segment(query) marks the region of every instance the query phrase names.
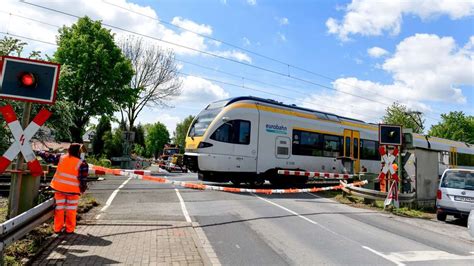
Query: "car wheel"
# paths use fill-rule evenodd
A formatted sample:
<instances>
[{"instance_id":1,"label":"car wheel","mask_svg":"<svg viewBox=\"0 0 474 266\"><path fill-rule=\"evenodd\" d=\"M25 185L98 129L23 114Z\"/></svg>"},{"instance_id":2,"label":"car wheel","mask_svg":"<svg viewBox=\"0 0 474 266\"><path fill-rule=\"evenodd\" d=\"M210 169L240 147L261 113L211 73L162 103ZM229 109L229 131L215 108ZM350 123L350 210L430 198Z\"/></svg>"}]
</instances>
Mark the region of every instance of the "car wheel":
<instances>
[{"instance_id":1,"label":"car wheel","mask_svg":"<svg viewBox=\"0 0 474 266\"><path fill-rule=\"evenodd\" d=\"M446 221L447 215L446 213L438 212L437 213L437 220L442 221Z\"/></svg>"}]
</instances>

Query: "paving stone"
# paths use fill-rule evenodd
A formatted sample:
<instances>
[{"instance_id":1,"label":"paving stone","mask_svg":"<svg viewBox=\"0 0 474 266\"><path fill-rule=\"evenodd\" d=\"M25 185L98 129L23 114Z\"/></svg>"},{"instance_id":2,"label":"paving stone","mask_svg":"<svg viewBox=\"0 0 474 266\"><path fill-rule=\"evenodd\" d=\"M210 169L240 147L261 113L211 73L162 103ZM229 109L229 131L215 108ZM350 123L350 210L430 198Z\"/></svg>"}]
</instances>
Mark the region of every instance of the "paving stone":
<instances>
[{"instance_id":1,"label":"paving stone","mask_svg":"<svg viewBox=\"0 0 474 266\"><path fill-rule=\"evenodd\" d=\"M33 265L69 264L76 265L120 264L135 265L204 265L192 236L194 229L184 222L172 222L166 221L167 227L157 222L155 227L148 221L141 226L139 221L134 223L119 221L96 221L95 223L79 225L76 230L76 234L70 235L61 235L51 243L51 246L40 255Z\"/></svg>"}]
</instances>

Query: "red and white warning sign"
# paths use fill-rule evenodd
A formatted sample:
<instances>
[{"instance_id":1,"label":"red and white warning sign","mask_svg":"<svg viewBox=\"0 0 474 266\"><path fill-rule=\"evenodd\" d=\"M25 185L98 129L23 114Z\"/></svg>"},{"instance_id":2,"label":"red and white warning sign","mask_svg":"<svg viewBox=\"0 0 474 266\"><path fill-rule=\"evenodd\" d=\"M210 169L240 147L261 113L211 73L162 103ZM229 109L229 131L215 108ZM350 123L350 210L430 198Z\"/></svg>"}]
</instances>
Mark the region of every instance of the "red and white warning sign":
<instances>
[{"instance_id":1,"label":"red and white warning sign","mask_svg":"<svg viewBox=\"0 0 474 266\"><path fill-rule=\"evenodd\" d=\"M392 153L386 153L385 148L384 146L380 146L379 151L383 161L384 165L380 174L379 175L379 179L384 179L388 173L389 172L390 172L392 179L393 179L398 182L398 176L393 166L394 162L398 155L398 147L395 147L395 148Z\"/></svg>"},{"instance_id":2,"label":"red and white warning sign","mask_svg":"<svg viewBox=\"0 0 474 266\"><path fill-rule=\"evenodd\" d=\"M6 106L0 107L0 111L7 123L13 135L14 139L12 144L4 154L0 158L0 173L3 173L16 156L21 152L27 162L28 167L32 176L38 176L42 174L42 169L40 164L35 155L29 142L34 135L47 120L51 116L51 112L43 108L35 117L25 130L23 130L12 106L7 104Z\"/></svg>"}]
</instances>

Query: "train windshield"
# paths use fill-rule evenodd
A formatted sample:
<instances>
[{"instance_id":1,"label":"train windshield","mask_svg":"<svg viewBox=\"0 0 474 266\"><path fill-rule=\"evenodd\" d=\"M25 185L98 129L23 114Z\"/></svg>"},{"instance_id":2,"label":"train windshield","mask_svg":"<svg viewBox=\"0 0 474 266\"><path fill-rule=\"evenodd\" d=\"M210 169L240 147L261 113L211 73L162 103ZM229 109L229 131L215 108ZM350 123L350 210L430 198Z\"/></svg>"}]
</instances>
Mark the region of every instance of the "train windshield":
<instances>
[{"instance_id":1,"label":"train windshield","mask_svg":"<svg viewBox=\"0 0 474 266\"><path fill-rule=\"evenodd\" d=\"M219 113L222 109L222 107L213 108L211 109L209 105L208 107L199 114L193 123L189 132L189 136L191 137L198 136L203 136L206 130L210 124Z\"/></svg>"}]
</instances>

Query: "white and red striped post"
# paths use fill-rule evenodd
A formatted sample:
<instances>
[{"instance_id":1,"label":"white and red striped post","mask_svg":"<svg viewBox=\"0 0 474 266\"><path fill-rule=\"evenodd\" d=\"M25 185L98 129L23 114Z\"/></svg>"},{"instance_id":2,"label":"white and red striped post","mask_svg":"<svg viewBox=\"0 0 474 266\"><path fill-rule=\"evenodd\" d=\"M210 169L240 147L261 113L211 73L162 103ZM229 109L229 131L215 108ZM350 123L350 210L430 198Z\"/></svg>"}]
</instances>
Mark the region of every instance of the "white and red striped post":
<instances>
[{"instance_id":1,"label":"white and red striped post","mask_svg":"<svg viewBox=\"0 0 474 266\"><path fill-rule=\"evenodd\" d=\"M17 159L15 170L12 174L12 179L9 198L9 217L15 217L19 212L20 208L26 210L32 207L39 189L39 180L35 178L42 174L42 169L40 164L35 155L29 142L34 135L50 116L51 112L43 108L35 117L31 123L29 123L31 108L31 103L27 102L24 106L22 125L18 120L15 111L11 105L0 107L0 112L3 116L14 137L14 141L2 157L0 157L0 173L4 172L8 166L21 151L21 155ZM25 180L22 183L23 161L23 156L27 162L27 165L33 178ZM20 198L20 190L29 191L24 195Z\"/></svg>"}]
</instances>

